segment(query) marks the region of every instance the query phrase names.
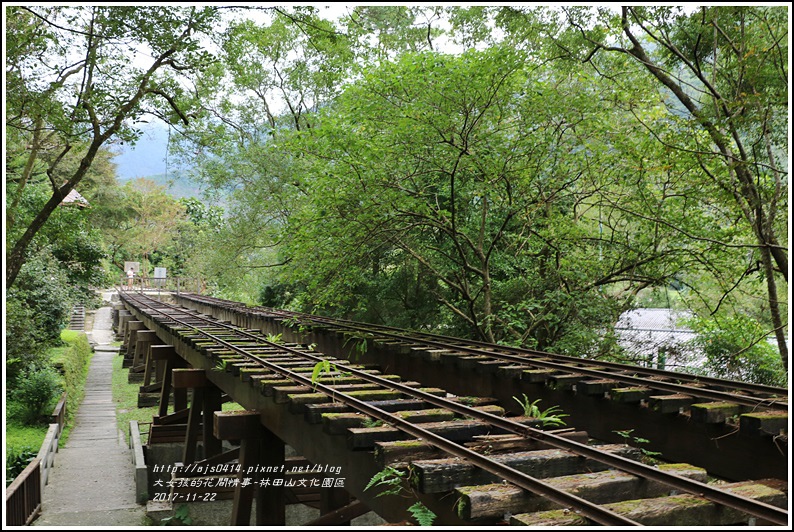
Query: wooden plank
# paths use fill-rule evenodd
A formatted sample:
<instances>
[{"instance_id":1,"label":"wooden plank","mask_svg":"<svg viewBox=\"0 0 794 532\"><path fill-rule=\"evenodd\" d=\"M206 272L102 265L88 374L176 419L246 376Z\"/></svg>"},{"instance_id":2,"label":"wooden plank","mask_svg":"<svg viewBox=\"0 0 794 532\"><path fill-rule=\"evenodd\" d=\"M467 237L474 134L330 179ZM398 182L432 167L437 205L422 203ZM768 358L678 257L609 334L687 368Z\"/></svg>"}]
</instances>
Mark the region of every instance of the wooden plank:
<instances>
[{"instance_id":1,"label":"wooden plank","mask_svg":"<svg viewBox=\"0 0 794 532\"><path fill-rule=\"evenodd\" d=\"M510 434L508 435L488 435L480 437L475 437L473 442L468 442L464 444L467 447L483 452L526 451L532 450L551 449L556 448L551 444L542 440L530 439L520 436ZM585 431L575 431L567 429L563 429L559 431L546 431L576 442L586 444L589 440L589 434Z\"/></svg>"},{"instance_id":2,"label":"wooden plank","mask_svg":"<svg viewBox=\"0 0 794 532\"><path fill-rule=\"evenodd\" d=\"M185 408L174 412L170 414L158 416L154 416L153 421L155 425L165 425L180 422L186 422L189 413L189 409Z\"/></svg>"},{"instance_id":3,"label":"wooden plank","mask_svg":"<svg viewBox=\"0 0 794 532\"><path fill-rule=\"evenodd\" d=\"M613 401L631 404L638 403L650 396L651 390L645 387L629 387L625 388L615 388L610 391L610 397Z\"/></svg>"},{"instance_id":4,"label":"wooden plank","mask_svg":"<svg viewBox=\"0 0 794 532\"><path fill-rule=\"evenodd\" d=\"M306 405L305 417L308 423L313 424L318 424L322 422L322 415L326 413L333 413L354 412L351 408L343 403L335 402L322 404L310 404ZM397 399L396 400L374 401L368 403L372 406L388 412L393 412L403 410L418 410L429 406L421 400Z\"/></svg>"},{"instance_id":5,"label":"wooden plank","mask_svg":"<svg viewBox=\"0 0 794 532\"><path fill-rule=\"evenodd\" d=\"M322 393L306 393L302 394L297 394L289 395L290 407L290 411L294 413L303 414L307 404L326 403L333 401L330 397ZM345 392L346 394L364 401L383 400L393 400L401 398L401 393L389 390L379 390L361 390Z\"/></svg>"},{"instance_id":6,"label":"wooden plank","mask_svg":"<svg viewBox=\"0 0 794 532\"><path fill-rule=\"evenodd\" d=\"M457 442L463 442L468 441L476 435L503 432L486 423L472 420L456 420L438 423L421 423L416 426ZM376 442L394 441L412 438L410 436L398 429L388 426L371 428L349 428L348 447L352 450L358 450L373 449Z\"/></svg>"},{"instance_id":7,"label":"wooden plank","mask_svg":"<svg viewBox=\"0 0 794 532\"><path fill-rule=\"evenodd\" d=\"M577 394L589 396L602 396L610 392L614 388L618 387L620 384L619 382L611 379L586 379L577 383Z\"/></svg>"},{"instance_id":8,"label":"wooden plank","mask_svg":"<svg viewBox=\"0 0 794 532\"><path fill-rule=\"evenodd\" d=\"M213 435L220 440L239 440L247 438L255 438L259 437L262 426L258 412L251 410L242 410L238 411L218 411L214 412Z\"/></svg>"},{"instance_id":9,"label":"wooden plank","mask_svg":"<svg viewBox=\"0 0 794 532\"><path fill-rule=\"evenodd\" d=\"M310 393L314 392L314 388L307 386L288 386L286 387L275 387L273 396L275 403L280 404L286 403L291 400L291 396L302 393ZM378 384L362 382L357 384L344 384L331 387L336 391L347 393L365 390L378 390L382 386Z\"/></svg>"},{"instance_id":10,"label":"wooden plank","mask_svg":"<svg viewBox=\"0 0 794 532\"><path fill-rule=\"evenodd\" d=\"M741 413L742 407L734 403L726 402L711 402L707 403L690 404L690 410L691 420L695 422L711 424L716 424L723 423L729 418L737 415Z\"/></svg>"},{"instance_id":11,"label":"wooden plank","mask_svg":"<svg viewBox=\"0 0 794 532\"><path fill-rule=\"evenodd\" d=\"M606 470L599 472L590 472L545 479L546 484L594 503L603 504L629 499L656 497L668 495L670 487L659 482L643 479L621 471ZM459 515L467 521L500 518L506 513L514 514L544 511L554 509L558 506L548 499L508 484L499 484L459 487L454 491L459 500L457 508ZM681 476L706 483L708 476L704 469L684 464L661 464L658 469L669 471Z\"/></svg>"},{"instance_id":12,"label":"wooden plank","mask_svg":"<svg viewBox=\"0 0 794 532\"><path fill-rule=\"evenodd\" d=\"M740 415L740 431L752 435L770 435L777 436L788 429L788 413L784 410L771 410L769 411L748 413Z\"/></svg>"},{"instance_id":13,"label":"wooden plank","mask_svg":"<svg viewBox=\"0 0 794 532\"><path fill-rule=\"evenodd\" d=\"M152 359L156 361L163 360L174 360L181 357L176 353L174 346L168 345L162 344L164 345L154 345L150 346Z\"/></svg>"},{"instance_id":14,"label":"wooden plank","mask_svg":"<svg viewBox=\"0 0 794 532\"><path fill-rule=\"evenodd\" d=\"M175 368L172 372L172 386L177 389L186 388L202 388L208 385L205 370L199 369Z\"/></svg>"},{"instance_id":15,"label":"wooden plank","mask_svg":"<svg viewBox=\"0 0 794 532\"><path fill-rule=\"evenodd\" d=\"M606 466L598 462L567 451L556 449L532 451L492 455L492 459L519 470L534 477L543 479L559 476L579 473L606 470ZM423 493L439 493L449 491L459 486L484 484L498 482L500 478L474 466L468 462L455 459L412 461L412 466L417 476L417 488ZM639 459L641 453L638 449L623 445L604 445L599 447L601 450Z\"/></svg>"},{"instance_id":16,"label":"wooden plank","mask_svg":"<svg viewBox=\"0 0 794 532\"><path fill-rule=\"evenodd\" d=\"M533 383L545 383L553 374L553 370L541 369L532 369L528 370L524 370L521 375L521 379L526 382Z\"/></svg>"},{"instance_id":17,"label":"wooden plank","mask_svg":"<svg viewBox=\"0 0 794 532\"><path fill-rule=\"evenodd\" d=\"M444 452L428 444L422 440L416 439L406 439L408 440L388 441L384 441L376 442L374 446L375 459L377 464L381 469L387 466L399 469L407 467L411 461L416 460L437 459L446 456Z\"/></svg>"},{"instance_id":18,"label":"wooden plank","mask_svg":"<svg viewBox=\"0 0 794 532\"><path fill-rule=\"evenodd\" d=\"M574 373L570 374L554 374L549 377L546 384L553 389L558 390L571 390L579 382L585 378L585 376L581 374Z\"/></svg>"},{"instance_id":19,"label":"wooden plank","mask_svg":"<svg viewBox=\"0 0 794 532\"><path fill-rule=\"evenodd\" d=\"M520 379L523 371L530 369L527 365L502 365L497 369L496 373L497 377L507 379Z\"/></svg>"},{"instance_id":20,"label":"wooden plank","mask_svg":"<svg viewBox=\"0 0 794 532\"><path fill-rule=\"evenodd\" d=\"M742 523L749 524L751 518L739 510L716 504L696 495L682 494L665 497L642 499L606 504L605 508L646 526L683 527L690 528L700 526L728 526ZM525 526L585 526L590 524L587 519L567 510L554 510L542 512L512 515L510 525ZM763 483L752 481L723 485L721 488L739 495L780 507L785 508L788 498L786 494Z\"/></svg>"},{"instance_id":21,"label":"wooden plank","mask_svg":"<svg viewBox=\"0 0 794 532\"><path fill-rule=\"evenodd\" d=\"M369 512L369 508L360 501L356 500L343 507L324 514L317 518L302 525L310 527L315 526L336 526L349 525L351 520L364 514Z\"/></svg>"},{"instance_id":22,"label":"wooden plank","mask_svg":"<svg viewBox=\"0 0 794 532\"><path fill-rule=\"evenodd\" d=\"M667 395L658 395L649 397L648 401L650 408L663 414L677 413L683 408L687 408L696 400L692 396L681 394L671 394Z\"/></svg>"}]
</instances>

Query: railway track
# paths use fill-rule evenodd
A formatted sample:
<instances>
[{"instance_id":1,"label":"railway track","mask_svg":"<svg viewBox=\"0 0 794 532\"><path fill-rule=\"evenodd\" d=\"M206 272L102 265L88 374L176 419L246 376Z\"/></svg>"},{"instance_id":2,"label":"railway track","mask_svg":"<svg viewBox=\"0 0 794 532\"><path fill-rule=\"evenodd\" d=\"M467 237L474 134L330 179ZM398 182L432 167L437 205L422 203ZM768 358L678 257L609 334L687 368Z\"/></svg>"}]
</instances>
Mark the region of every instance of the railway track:
<instances>
[{"instance_id":1,"label":"railway track","mask_svg":"<svg viewBox=\"0 0 794 532\"><path fill-rule=\"evenodd\" d=\"M504 408L516 412L515 397L538 397L543 405L558 405L569 414L571 423L603 441L620 442L627 429L648 442L645 446L671 460L692 462L723 478L736 479L774 477L788 479L788 390L779 388L594 360L589 360L424 334L417 334L386 327L375 326L244 305L205 296L184 295L179 298L180 304L256 329L279 334L298 343L317 344L320 350L345 354L362 362L377 364L381 369L462 395L482 395L496 397Z\"/></svg>"},{"instance_id":2,"label":"railway track","mask_svg":"<svg viewBox=\"0 0 794 532\"><path fill-rule=\"evenodd\" d=\"M787 483L781 478L734 482L707 482L707 470L688 464L643 463L643 450L629 445L589 441L587 434L572 429L544 431L541 419L510 415L493 397L461 396L426 384L324 354L304 343L281 344L259 326L251 327L251 319L295 319L269 310L244 308L219 300L184 295L181 302L210 308L195 310L164 303L136 294L122 293L122 301L131 312L192 365L206 370L207 377L243 406L259 413L262 423L297 450L326 463L329 455L320 449L344 448L350 474L359 480L347 489L387 519L404 514L405 505L379 502L400 497L378 497L365 488L374 471L409 474L413 481L405 488L445 522L487 524L508 521L514 524L602 524L606 525L681 524L682 519L704 520L693 508L708 506L710 514L708 525L726 525L745 522L787 524L788 516L785 506ZM430 356L459 351L505 365L548 370L558 362L523 358L519 364L514 353L492 352L484 345L451 345L436 338L405 338L401 341L438 349ZM738 406L756 409L779 409L784 404L768 390L721 390L712 382L702 398L734 401ZM393 330L375 332L359 324L346 324L361 333L395 341L400 333ZM590 379L602 379L604 370L590 367L576 370ZM661 382L666 391L677 394L684 385ZM322 446L301 436L310 433L326 439ZM632 386L641 377L625 375ZM628 494L641 495L627 503Z\"/></svg>"},{"instance_id":3,"label":"railway track","mask_svg":"<svg viewBox=\"0 0 794 532\"><path fill-rule=\"evenodd\" d=\"M613 380L624 384L644 386L674 393L685 393L696 397L718 401L727 401L754 409L777 410L787 411L788 390L784 388L693 375L605 361L595 361L534 350L497 345L420 332L411 332L387 326L377 326L339 319L328 318L301 313L262 307L251 307L235 302L194 294L182 294L178 300L205 305L208 314L223 309L246 315L282 319L294 327L307 326L330 326L348 330L374 339L403 341L439 349L448 349L472 355L484 356L491 360L525 365L529 368L570 372L573 368L578 373L589 377Z\"/></svg>"}]
</instances>

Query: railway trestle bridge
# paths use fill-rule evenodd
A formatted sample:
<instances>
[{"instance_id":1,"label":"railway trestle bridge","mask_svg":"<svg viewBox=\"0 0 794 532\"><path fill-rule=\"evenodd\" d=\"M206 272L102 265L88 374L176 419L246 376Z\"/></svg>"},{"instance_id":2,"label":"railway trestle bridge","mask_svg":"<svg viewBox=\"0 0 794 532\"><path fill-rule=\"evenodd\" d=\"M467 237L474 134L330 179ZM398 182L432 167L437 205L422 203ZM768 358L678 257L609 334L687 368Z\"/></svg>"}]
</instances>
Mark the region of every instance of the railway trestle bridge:
<instances>
[{"instance_id":1,"label":"railway trestle bridge","mask_svg":"<svg viewBox=\"0 0 794 532\"><path fill-rule=\"evenodd\" d=\"M284 525L287 504L302 503L320 509L320 517L303 524L340 525L371 511L389 523L418 522L431 518L437 525L638 525L671 526L788 525L788 390L512 348L246 305L190 293L171 294L167 303L136 292L122 292L113 316L131 378L141 381L140 404L158 404L143 450L146 468L140 479L149 500L195 503L212 499L231 499L227 525ZM551 407L565 414L565 426L541 413ZM228 401L241 406L236 410L223 409Z\"/></svg>"}]
</instances>

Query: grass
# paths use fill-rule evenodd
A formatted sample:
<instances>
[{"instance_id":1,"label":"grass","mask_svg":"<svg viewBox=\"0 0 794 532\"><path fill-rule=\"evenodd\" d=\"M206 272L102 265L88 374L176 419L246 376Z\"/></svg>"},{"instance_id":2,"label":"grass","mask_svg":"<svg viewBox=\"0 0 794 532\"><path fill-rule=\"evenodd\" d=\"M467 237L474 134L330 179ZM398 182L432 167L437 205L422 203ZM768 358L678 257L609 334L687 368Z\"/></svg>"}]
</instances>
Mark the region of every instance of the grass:
<instances>
[{"instance_id":1,"label":"grass","mask_svg":"<svg viewBox=\"0 0 794 532\"><path fill-rule=\"evenodd\" d=\"M115 357L112 366L112 395L116 408L116 416L118 428L125 436L125 440L129 445L129 431L130 421L137 421L141 423L150 423L159 410L157 406L152 407L138 408L138 395L140 388L140 383L128 383L129 369L122 367L124 357L120 355Z\"/></svg>"},{"instance_id":2,"label":"grass","mask_svg":"<svg viewBox=\"0 0 794 532\"><path fill-rule=\"evenodd\" d=\"M19 449L28 447L36 451L41 447L48 431L48 426L44 425L36 426L28 426L15 423L11 423L6 426L6 445L8 449Z\"/></svg>"},{"instance_id":3,"label":"grass","mask_svg":"<svg viewBox=\"0 0 794 532\"><path fill-rule=\"evenodd\" d=\"M73 343L81 336L79 335L86 334L82 331L65 329L61 331L61 338L64 342L69 343Z\"/></svg>"},{"instance_id":4,"label":"grass","mask_svg":"<svg viewBox=\"0 0 794 532\"><path fill-rule=\"evenodd\" d=\"M54 365L63 364L65 358L69 350L79 339L81 335L85 334L85 332L65 329L61 331L60 338L67 345L58 347L54 347L48 350L48 357Z\"/></svg>"},{"instance_id":5,"label":"grass","mask_svg":"<svg viewBox=\"0 0 794 532\"><path fill-rule=\"evenodd\" d=\"M6 452L5 457L6 487L10 484L35 457L38 453L46 436L48 430L47 426L29 426L13 423L6 425Z\"/></svg>"},{"instance_id":6,"label":"grass","mask_svg":"<svg viewBox=\"0 0 794 532\"><path fill-rule=\"evenodd\" d=\"M92 352L84 333L80 331L65 330L60 333L64 345L48 349L46 356L53 366L60 368L62 375L59 380L67 395L67 415L59 443L60 447L67 441L77 408L84 394L84 387L88 365ZM12 478L39 451L48 431L48 425L44 417L41 422L26 424L23 420L26 415L24 411L25 405L20 403L21 399L8 397L5 407L6 417L5 438L7 475ZM50 404L42 410L43 414L50 414L60 398L60 394L51 398Z\"/></svg>"},{"instance_id":7,"label":"grass","mask_svg":"<svg viewBox=\"0 0 794 532\"><path fill-rule=\"evenodd\" d=\"M125 436L125 440L129 445L129 421L137 421L141 424L146 423L151 423L154 416L158 414L158 406L138 408L138 394L140 390L140 383L129 383L128 379L129 369L122 367L124 357L119 355L114 360L112 366L112 395L116 408L116 415L118 428ZM240 405L233 402L227 402L222 405L222 411L245 409Z\"/></svg>"},{"instance_id":8,"label":"grass","mask_svg":"<svg viewBox=\"0 0 794 532\"><path fill-rule=\"evenodd\" d=\"M74 415L84 395L84 388L88 365L93 354L84 333L80 331L62 330L61 339L66 345L50 348L46 353L53 366L60 367L65 374L61 379L61 383L67 393L67 418L59 443L61 447L65 443L73 423ZM39 424L27 425L18 420L16 413L21 406L14 401L9 399L6 404L6 417L7 421L6 434L7 449L30 447L39 448L45 438L48 427L45 421ZM53 398L45 413L49 414L60 399L60 396Z\"/></svg>"}]
</instances>

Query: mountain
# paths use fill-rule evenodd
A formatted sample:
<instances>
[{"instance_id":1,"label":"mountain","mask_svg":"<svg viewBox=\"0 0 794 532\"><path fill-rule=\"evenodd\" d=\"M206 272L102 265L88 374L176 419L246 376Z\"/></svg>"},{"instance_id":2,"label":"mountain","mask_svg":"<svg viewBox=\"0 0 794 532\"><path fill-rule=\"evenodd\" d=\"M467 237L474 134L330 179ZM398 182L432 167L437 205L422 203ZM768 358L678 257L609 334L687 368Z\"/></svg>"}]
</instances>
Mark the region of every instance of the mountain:
<instances>
[{"instance_id":1,"label":"mountain","mask_svg":"<svg viewBox=\"0 0 794 532\"><path fill-rule=\"evenodd\" d=\"M210 204L225 206L227 201L225 197L204 198L202 186L190 178L190 168L178 167L172 162L167 166L168 130L165 125L150 123L143 127L143 133L134 146L130 145L117 146L118 155L114 156L114 161L117 166L117 178L120 183L143 177L151 180L160 185L165 187L167 193L176 198L195 197L203 201L209 200Z\"/></svg>"},{"instance_id":2,"label":"mountain","mask_svg":"<svg viewBox=\"0 0 794 532\"><path fill-rule=\"evenodd\" d=\"M144 129L140 139L133 145L127 145L117 146L118 155L113 159L117 166L117 175L120 181L124 181L139 177L147 177L160 174L172 173L172 169L166 167L166 158L168 142L168 131L165 126L149 124Z\"/></svg>"},{"instance_id":3,"label":"mountain","mask_svg":"<svg viewBox=\"0 0 794 532\"><path fill-rule=\"evenodd\" d=\"M167 193L177 199L185 197L195 197L202 200L202 189L200 185L192 181L188 176L181 172L172 172L168 174L157 174L144 176L140 176L152 181L161 186L165 187ZM118 178L119 182L122 183L138 178L139 176L131 178Z\"/></svg>"},{"instance_id":4,"label":"mountain","mask_svg":"<svg viewBox=\"0 0 794 532\"><path fill-rule=\"evenodd\" d=\"M167 166L168 129L162 124L149 123L143 127L143 133L135 145L127 145L117 146L118 155L114 158L114 162L117 166L117 179L121 184L134 179L144 177L151 180L164 187L168 193L176 198L189 197L202 198L202 188L188 177L188 172L183 168L179 168L172 164Z\"/></svg>"}]
</instances>

